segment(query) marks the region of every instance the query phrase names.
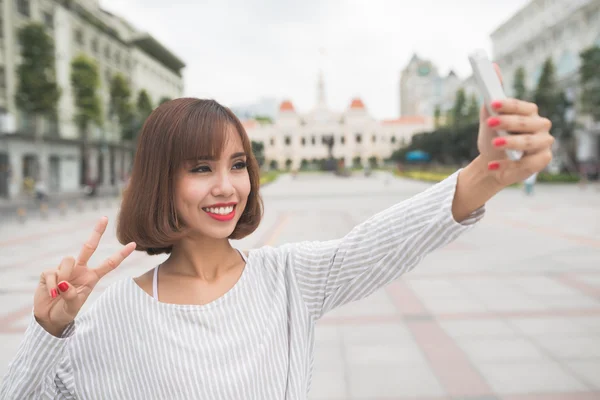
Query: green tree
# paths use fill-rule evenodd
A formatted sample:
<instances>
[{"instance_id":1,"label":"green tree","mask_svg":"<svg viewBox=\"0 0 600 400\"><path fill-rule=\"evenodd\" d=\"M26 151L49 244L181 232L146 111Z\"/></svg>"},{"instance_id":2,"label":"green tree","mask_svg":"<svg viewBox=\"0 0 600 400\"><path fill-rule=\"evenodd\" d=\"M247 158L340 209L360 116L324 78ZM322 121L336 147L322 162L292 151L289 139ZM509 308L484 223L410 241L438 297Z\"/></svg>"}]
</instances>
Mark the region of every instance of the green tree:
<instances>
[{"instance_id":1,"label":"green tree","mask_svg":"<svg viewBox=\"0 0 600 400\"><path fill-rule=\"evenodd\" d=\"M119 73L114 75L110 83L110 92L109 115L112 118L117 118L120 127L122 140L131 140L133 137L133 108L131 102L131 90L126 79L122 74Z\"/></svg>"},{"instance_id":2,"label":"green tree","mask_svg":"<svg viewBox=\"0 0 600 400\"><path fill-rule=\"evenodd\" d=\"M38 23L31 23L22 27L17 34L21 50L21 63L17 68L17 86L15 98L16 105L25 115L34 117L33 132L38 135L40 127L40 121L41 117L55 118L58 101L61 93L56 81L54 43L52 38L47 34L43 25Z\"/></svg>"},{"instance_id":3,"label":"green tree","mask_svg":"<svg viewBox=\"0 0 600 400\"><path fill-rule=\"evenodd\" d=\"M560 100L560 94L557 89L554 64L551 58L548 58L543 65L542 72L533 97L533 102L537 104L539 108L539 114L544 117L551 119L556 118L556 112L558 104Z\"/></svg>"},{"instance_id":4,"label":"green tree","mask_svg":"<svg viewBox=\"0 0 600 400\"><path fill-rule=\"evenodd\" d=\"M466 114L467 100L465 91L461 88L456 92L455 101L453 107L451 111L452 119L452 124L455 126L459 126L465 122L463 119Z\"/></svg>"},{"instance_id":5,"label":"green tree","mask_svg":"<svg viewBox=\"0 0 600 400\"><path fill-rule=\"evenodd\" d=\"M272 118L268 116L258 115L254 116L254 118L255 120L262 124L272 124L273 122Z\"/></svg>"},{"instance_id":6,"label":"green tree","mask_svg":"<svg viewBox=\"0 0 600 400\"><path fill-rule=\"evenodd\" d=\"M170 97L164 96L160 98L158 105L162 105L162 104L172 100Z\"/></svg>"},{"instance_id":7,"label":"green tree","mask_svg":"<svg viewBox=\"0 0 600 400\"><path fill-rule=\"evenodd\" d=\"M94 60L89 58L84 55L79 55L72 60L71 65L71 85L73 90L74 100L76 111L75 118L75 122L78 128L82 142L81 182L85 184L89 182L88 150L89 130L91 122L102 127L102 110L101 101L97 91L100 86L100 79L97 66Z\"/></svg>"},{"instance_id":8,"label":"green tree","mask_svg":"<svg viewBox=\"0 0 600 400\"><path fill-rule=\"evenodd\" d=\"M600 46L595 46L581 52L580 56L581 60L579 71L581 88L581 112L588 115L595 121L600 121Z\"/></svg>"},{"instance_id":9,"label":"green tree","mask_svg":"<svg viewBox=\"0 0 600 400\"><path fill-rule=\"evenodd\" d=\"M441 114L441 109L439 104L438 103L435 107L434 112L434 125L435 129L439 128L441 124L440 122Z\"/></svg>"},{"instance_id":10,"label":"green tree","mask_svg":"<svg viewBox=\"0 0 600 400\"><path fill-rule=\"evenodd\" d=\"M32 131L36 138L36 144L38 148L38 157L45 158L45 149L42 142L42 131L40 123L44 117L55 121L57 105L61 93L56 82L54 47L53 39L47 34L43 25L36 23L31 23L22 27L17 34L21 50L21 63L17 68L17 85L15 100L17 106L25 116L25 121L29 121L29 117L33 117ZM38 161L35 175L41 180L46 181L46 171L41 169Z\"/></svg>"},{"instance_id":11,"label":"green tree","mask_svg":"<svg viewBox=\"0 0 600 400\"><path fill-rule=\"evenodd\" d=\"M478 99L476 95L472 94L469 98L466 115L466 122L470 123L479 121L479 113L480 107Z\"/></svg>"},{"instance_id":12,"label":"green tree","mask_svg":"<svg viewBox=\"0 0 600 400\"><path fill-rule=\"evenodd\" d=\"M515 72L513 86L513 97L522 100L526 100L527 96L526 81L526 74L525 70L521 65Z\"/></svg>"},{"instance_id":13,"label":"green tree","mask_svg":"<svg viewBox=\"0 0 600 400\"><path fill-rule=\"evenodd\" d=\"M139 123L139 127L143 126L144 123L148 116L150 115L154 108L152 101L149 95L146 90L142 89L138 94L136 103L136 107L137 115Z\"/></svg>"}]
</instances>

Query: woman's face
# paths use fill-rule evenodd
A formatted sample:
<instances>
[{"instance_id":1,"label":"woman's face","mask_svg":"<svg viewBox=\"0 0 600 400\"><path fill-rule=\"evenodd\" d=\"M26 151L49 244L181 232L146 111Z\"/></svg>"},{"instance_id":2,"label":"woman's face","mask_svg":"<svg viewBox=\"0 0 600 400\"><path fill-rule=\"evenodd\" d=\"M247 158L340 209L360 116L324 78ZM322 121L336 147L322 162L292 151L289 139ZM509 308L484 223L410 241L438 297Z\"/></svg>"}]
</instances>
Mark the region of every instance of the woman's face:
<instances>
[{"instance_id":1,"label":"woman's face","mask_svg":"<svg viewBox=\"0 0 600 400\"><path fill-rule=\"evenodd\" d=\"M246 156L241 139L236 131L232 128L229 132L223 151L218 159L209 159L205 158L187 162L176 174L175 191L175 204L178 217L194 234L215 239L223 239L229 237L233 231L245 208L251 188L250 180L246 165Z\"/></svg>"}]
</instances>

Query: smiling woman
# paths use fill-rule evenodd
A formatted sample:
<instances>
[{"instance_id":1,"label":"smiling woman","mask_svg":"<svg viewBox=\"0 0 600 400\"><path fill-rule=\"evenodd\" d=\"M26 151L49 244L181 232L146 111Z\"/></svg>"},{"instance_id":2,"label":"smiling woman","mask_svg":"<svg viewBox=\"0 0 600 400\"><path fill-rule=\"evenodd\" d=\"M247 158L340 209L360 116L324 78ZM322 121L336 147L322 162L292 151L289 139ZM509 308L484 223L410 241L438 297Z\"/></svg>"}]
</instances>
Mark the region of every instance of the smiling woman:
<instances>
[{"instance_id":1,"label":"smiling woman","mask_svg":"<svg viewBox=\"0 0 600 400\"><path fill-rule=\"evenodd\" d=\"M259 168L251 149L251 144L241 123L230 110L215 102L188 98L167 102L156 110L147 120L141 133L130 186L124 195L118 223L118 237L122 243L135 242L138 249L151 254L170 253L173 244L190 234L190 230L213 229L212 224L206 224L206 215L198 214L205 207L220 207L224 203L234 204L236 212L227 221L235 220L229 225L220 227L225 238L240 239L254 231L260 222L262 214L262 201L258 193L260 183ZM219 197L227 200L211 203L211 198Z\"/></svg>"}]
</instances>

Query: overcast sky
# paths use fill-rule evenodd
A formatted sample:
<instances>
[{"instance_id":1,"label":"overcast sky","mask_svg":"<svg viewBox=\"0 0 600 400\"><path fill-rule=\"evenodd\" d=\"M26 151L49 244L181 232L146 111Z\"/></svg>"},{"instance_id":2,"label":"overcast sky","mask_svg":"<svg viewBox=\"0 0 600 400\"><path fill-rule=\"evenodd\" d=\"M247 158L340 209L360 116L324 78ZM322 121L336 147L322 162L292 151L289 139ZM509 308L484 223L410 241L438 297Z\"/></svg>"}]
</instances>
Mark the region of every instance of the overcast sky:
<instances>
[{"instance_id":1,"label":"overcast sky","mask_svg":"<svg viewBox=\"0 0 600 400\"><path fill-rule=\"evenodd\" d=\"M414 52L435 62L444 74L453 69L463 78L471 72L466 55L475 48L483 48L491 53L490 33L530 0L513 0L283 0L100 0L101 5L107 10L123 16L139 29L149 32L169 48L187 64L184 74L185 95L215 99L230 107L254 102L264 97L289 98L299 111L309 111L315 103L317 74L320 67L324 69L327 102L333 109L341 111L347 107L354 96L360 96L376 118L397 118L399 111L399 74ZM325 49L325 56L320 55L320 48Z\"/></svg>"}]
</instances>

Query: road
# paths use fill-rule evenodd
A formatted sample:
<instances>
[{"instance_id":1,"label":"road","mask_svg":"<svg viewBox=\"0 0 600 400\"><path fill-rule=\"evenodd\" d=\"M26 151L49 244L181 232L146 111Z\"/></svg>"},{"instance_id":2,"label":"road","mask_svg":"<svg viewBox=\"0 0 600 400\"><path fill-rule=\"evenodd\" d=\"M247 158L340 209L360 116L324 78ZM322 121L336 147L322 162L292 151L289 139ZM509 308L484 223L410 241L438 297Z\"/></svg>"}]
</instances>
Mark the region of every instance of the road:
<instances>
[{"instance_id":1,"label":"road","mask_svg":"<svg viewBox=\"0 0 600 400\"><path fill-rule=\"evenodd\" d=\"M506 189L487 204L484 220L457 240L429 256L415 270L363 300L351 303L328 314L317 323L315 367L310 398L314 400L357 399L583 400L600 399L600 192L566 185L538 186L534 197L527 197L518 189ZM329 175L305 174L293 179L286 174L262 190L267 210L262 224L254 234L233 244L240 249L304 240L324 240L339 237L373 214L430 186L426 183L392 178L382 173L369 177L338 178ZM57 265L63 255L75 255L99 215L108 215L111 222L94 260L103 259L119 247L113 232L118 203L116 199L97 203L97 209L69 210L66 215L53 214L45 220L31 219L24 224L13 222L0 226L0 371L3 375L19 344L31 312L32 295L41 270ZM110 283L128 276L136 276L158 264L163 259L136 253L102 282L92 296L90 305Z\"/></svg>"}]
</instances>

